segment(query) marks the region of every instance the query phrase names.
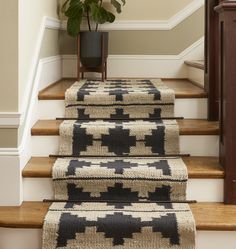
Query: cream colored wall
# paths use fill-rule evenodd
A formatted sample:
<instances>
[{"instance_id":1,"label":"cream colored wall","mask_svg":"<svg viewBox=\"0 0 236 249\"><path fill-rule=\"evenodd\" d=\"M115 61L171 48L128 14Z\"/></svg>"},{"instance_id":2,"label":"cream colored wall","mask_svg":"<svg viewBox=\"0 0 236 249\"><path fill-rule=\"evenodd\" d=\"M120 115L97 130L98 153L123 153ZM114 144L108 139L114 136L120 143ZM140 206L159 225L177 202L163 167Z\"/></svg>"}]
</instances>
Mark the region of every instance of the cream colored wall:
<instances>
[{"instance_id":1,"label":"cream colored wall","mask_svg":"<svg viewBox=\"0 0 236 249\"><path fill-rule=\"evenodd\" d=\"M17 139L18 129L0 129L0 148L16 148L17 146Z\"/></svg>"},{"instance_id":2,"label":"cream colored wall","mask_svg":"<svg viewBox=\"0 0 236 249\"><path fill-rule=\"evenodd\" d=\"M59 55L59 30L47 29L45 31L43 40L39 58L41 59L42 58L50 57L52 56Z\"/></svg>"},{"instance_id":3,"label":"cream colored wall","mask_svg":"<svg viewBox=\"0 0 236 249\"><path fill-rule=\"evenodd\" d=\"M192 0L138 0L127 0L125 5L122 9L122 13L118 15L117 16L117 20L166 20L170 18L185 7L192 2L194 1ZM110 2L110 0L105 0L104 2L104 6L109 7L108 2ZM58 0L58 2L62 5L65 1L66 0Z\"/></svg>"},{"instance_id":4,"label":"cream colored wall","mask_svg":"<svg viewBox=\"0 0 236 249\"><path fill-rule=\"evenodd\" d=\"M117 15L117 20L165 20L170 18L185 7L190 3L193 1L191 0L127 0L125 5L121 14Z\"/></svg>"},{"instance_id":5,"label":"cream colored wall","mask_svg":"<svg viewBox=\"0 0 236 249\"><path fill-rule=\"evenodd\" d=\"M204 8L202 7L197 11L174 28L171 30L163 31L109 31L109 54L116 55L176 55L180 53L185 49L190 46L204 35ZM76 46L76 40L68 36L65 31L61 33L60 42L60 54L76 54L77 49Z\"/></svg>"},{"instance_id":6,"label":"cream colored wall","mask_svg":"<svg viewBox=\"0 0 236 249\"><path fill-rule=\"evenodd\" d=\"M0 112L16 112L18 109L18 0L12 0L10 1L1 1L0 16L1 20L0 25L0 34L1 32L0 41L0 56L1 60L0 73Z\"/></svg>"},{"instance_id":7,"label":"cream colored wall","mask_svg":"<svg viewBox=\"0 0 236 249\"><path fill-rule=\"evenodd\" d=\"M19 109L21 109L23 102L25 90L28 86L29 76L32 64L34 58L37 41L43 17L46 16L57 18L57 0L19 0L20 4L19 9L19 93L18 91L19 97Z\"/></svg>"},{"instance_id":8,"label":"cream colored wall","mask_svg":"<svg viewBox=\"0 0 236 249\"><path fill-rule=\"evenodd\" d=\"M0 69L1 80L0 89L0 112L14 112L21 111L26 90L29 86L29 76L35 54L36 45L43 16L48 16L57 18L57 0L12 0L1 4L0 15L3 21L0 22L0 30L5 34L1 38L0 56L2 60L8 63L2 63ZM203 35L203 27L202 23L203 17L203 8L195 13L172 30L168 31L110 31L110 54L176 54L192 43L201 36ZM179 11L192 1L186 0L127 0L127 3L122 14L118 16L118 20L161 20L168 19ZM59 49L57 45L58 31L46 30L39 58L42 58L58 54ZM0 129L0 147L16 147L20 142L22 134L23 126L21 126L17 133L17 129ZM61 35L60 49L63 54L75 53L75 43L65 35ZM177 41L175 37L180 37ZM197 25L193 28L192 29L192 25ZM148 12L146 9L148 5Z\"/></svg>"},{"instance_id":9,"label":"cream colored wall","mask_svg":"<svg viewBox=\"0 0 236 249\"><path fill-rule=\"evenodd\" d=\"M26 89L30 87L31 82L29 81L32 68L33 61L35 58L35 53L40 30L42 22L44 16L46 16L54 18L58 18L57 12L58 0L20 0L19 13L19 88L18 92L19 100L19 110L22 110L25 98ZM38 59L44 57L42 56L47 56L47 51L51 52L50 45L44 45L41 49L40 55ZM23 129L25 124L23 124L18 131L18 146L20 145L23 133ZM44 35L44 42L53 42L55 39L51 37L49 31L49 38L47 38L47 31L45 31L46 37ZM57 42L55 45L57 46Z\"/></svg>"}]
</instances>

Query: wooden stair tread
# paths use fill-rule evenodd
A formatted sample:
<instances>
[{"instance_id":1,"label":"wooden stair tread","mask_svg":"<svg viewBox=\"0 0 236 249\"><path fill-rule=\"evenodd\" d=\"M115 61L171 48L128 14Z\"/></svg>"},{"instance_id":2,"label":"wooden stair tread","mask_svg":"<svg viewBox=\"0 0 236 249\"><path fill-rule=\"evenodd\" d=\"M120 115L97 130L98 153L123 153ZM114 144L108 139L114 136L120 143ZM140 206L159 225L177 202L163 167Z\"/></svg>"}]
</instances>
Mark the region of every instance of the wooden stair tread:
<instances>
[{"instance_id":1,"label":"wooden stair tread","mask_svg":"<svg viewBox=\"0 0 236 249\"><path fill-rule=\"evenodd\" d=\"M197 68L203 70L204 70L204 61L202 60L192 60L190 61L185 61L185 64L191 67Z\"/></svg>"},{"instance_id":2,"label":"wooden stair tread","mask_svg":"<svg viewBox=\"0 0 236 249\"><path fill-rule=\"evenodd\" d=\"M189 175L189 178L196 179L220 179L224 178L224 171L222 167L220 165L218 161L219 161L217 157L184 157L183 159L187 166ZM52 176L52 169L53 165L56 160L55 158L43 157L32 157L25 167L23 171L23 177L34 178L51 178Z\"/></svg>"},{"instance_id":3,"label":"wooden stair tread","mask_svg":"<svg viewBox=\"0 0 236 249\"><path fill-rule=\"evenodd\" d=\"M206 98L207 96L206 92L202 89L193 84L187 79L163 79L164 83L169 87L174 90L176 94L176 98ZM65 98L65 93L68 88L77 80L75 79L63 79L50 85L46 88L40 91L38 96L39 100L64 100Z\"/></svg>"},{"instance_id":4,"label":"wooden stair tread","mask_svg":"<svg viewBox=\"0 0 236 249\"><path fill-rule=\"evenodd\" d=\"M196 221L196 226L198 230L226 231L236 231L236 205L225 205L222 203L197 203L195 204L190 204L190 206ZM42 228L44 219L50 205L49 203L37 202L25 202L19 207L0 207L0 227L15 228Z\"/></svg>"},{"instance_id":5,"label":"wooden stair tread","mask_svg":"<svg viewBox=\"0 0 236 249\"><path fill-rule=\"evenodd\" d=\"M206 120L196 119L186 119L182 120L178 120L178 123L180 127L180 135L218 135L219 133L219 126L218 122L210 122ZM41 136L45 135L54 136L59 135L59 127L62 122L61 120L38 120L31 130L31 134L34 136Z\"/></svg>"}]
</instances>

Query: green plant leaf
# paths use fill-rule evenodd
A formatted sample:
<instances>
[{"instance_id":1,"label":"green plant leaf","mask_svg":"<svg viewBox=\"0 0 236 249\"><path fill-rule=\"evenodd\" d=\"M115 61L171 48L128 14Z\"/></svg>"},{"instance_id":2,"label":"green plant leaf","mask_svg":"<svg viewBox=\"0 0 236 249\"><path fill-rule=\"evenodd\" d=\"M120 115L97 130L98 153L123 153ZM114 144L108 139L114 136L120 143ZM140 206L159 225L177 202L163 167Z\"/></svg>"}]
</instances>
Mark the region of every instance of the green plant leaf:
<instances>
[{"instance_id":1,"label":"green plant leaf","mask_svg":"<svg viewBox=\"0 0 236 249\"><path fill-rule=\"evenodd\" d=\"M121 4L116 0L111 0L111 4L116 8L117 13L121 13Z\"/></svg>"},{"instance_id":2,"label":"green plant leaf","mask_svg":"<svg viewBox=\"0 0 236 249\"><path fill-rule=\"evenodd\" d=\"M75 37L79 34L80 30L81 23L82 21L82 16L79 20L79 18L68 18L67 27L67 31L69 35Z\"/></svg>"},{"instance_id":3,"label":"green plant leaf","mask_svg":"<svg viewBox=\"0 0 236 249\"><path fill-rule=\"evenodd\" d=\"M123 3L123 7L126 3L126 0L121 0L121 2Z\"/></svg>"},{"instance_id":4,"label":"green plant leaf","mask_svg":"<svg viewBox=\"0 0 236 249\"><path fill-rule=\"evenodd\" d=\"M112 13L107 11L107 22L112 23L115 21L115 15Z\"/></svg>"},{"instance_id":5,"label":"green plant leaf","mask_svg":"<svg viewBox=\"0 0 236 249\"><path fill-rule=\"evenodd\" d=\"M94 22L101 24L105 23L106 22L114 22L115 18L114 14L108 11L103 7L94 3L93 2L90 6L91 10L91 16Z\"/></svg>"},{"instance_id":6,"label":"green plant leaf","mask_svg":"<svg viewBox=\"0 0 236 249\"><path fill-rule=\"evenodd\" d=\"M66 9L65 15L70 18L80 18L80 15L83 14L84 7L82 2L79 0L71 0L70 5L67 10Z\"/></svg>"},{"instance_id":7,"label":"green plant leaf","mask_svg":"<svg viewBox=\"0 0 236 249\"><path fill-rule=\"evenodd\" d=\"M68 4L70 0L66 0L64 4L62 5L61 10L62 13L65 13L68 7Z\"/></svg>"}]
</instances>

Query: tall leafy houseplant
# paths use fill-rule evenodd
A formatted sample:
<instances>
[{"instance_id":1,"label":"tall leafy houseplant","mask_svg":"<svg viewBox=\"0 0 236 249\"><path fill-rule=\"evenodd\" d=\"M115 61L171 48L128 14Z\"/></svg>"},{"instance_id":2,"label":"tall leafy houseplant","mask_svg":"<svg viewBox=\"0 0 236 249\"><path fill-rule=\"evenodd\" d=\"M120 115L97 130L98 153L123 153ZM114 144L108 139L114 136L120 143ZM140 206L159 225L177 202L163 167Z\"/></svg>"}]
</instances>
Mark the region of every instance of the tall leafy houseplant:
<instances>
[{"instance_id":1,"label":"tall leafy houseplant","mask_svg":"<svg viewBox=\"0 0 236 249\"><path fill-rule=\"evenodd\" d=\"M67 27L67 31L70 36L75 37L79 36L78 59L79 57L78 66L78 79L81 72L86 72L90 69L94 69L95 68L101 72L104 80L104 70L106 78L107 68L108 46L108 32L99 32L98 29L99 25L107 22L111 23L115 21L115 14L108 10L114 8L114 12L121 13L122 7L126 2L126 0L105 0L107 1L99 0L66 0L62 7L62 13L68 18ZM81 25L84 20L87 20L88 31L81 32ZM80 63L84 66L80 67Z\"/></svg>"},{"instance_id":2,"label":"tall leafy houseplant","mask_svg":"<svg viewBox=\"0 0 236 249\"><path fill-rule=\"evenodd\" d=\"M68 34L75 37L79 34L81 28L81 24L84 18L86 17L89 31L92 31L91 22L92 20L96 25L95 31L98 31L98 25L108 22L111 23L115 21L115 15L108 10L109 5L114 7L117 13L121 13L122 7L126 2L126 0L112 0L104 6L103 0L66 0L62 7L62 11L68 19L67 28Z\"/></svg>"}]
</instances>

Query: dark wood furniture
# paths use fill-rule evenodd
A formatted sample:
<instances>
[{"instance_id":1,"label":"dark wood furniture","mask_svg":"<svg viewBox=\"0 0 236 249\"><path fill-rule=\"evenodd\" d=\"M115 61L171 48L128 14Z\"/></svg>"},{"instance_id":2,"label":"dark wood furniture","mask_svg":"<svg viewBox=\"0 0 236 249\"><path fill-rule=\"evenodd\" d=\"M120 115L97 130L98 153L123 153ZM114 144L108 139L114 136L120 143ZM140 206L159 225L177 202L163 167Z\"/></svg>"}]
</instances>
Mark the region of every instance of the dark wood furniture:
<instances>
[{"instance_id":1,"label":"dark wood furniture","mask_svg":"<svg viewBox=\"0 0 236 249\"><path fill-rule=\"evenodd\" d=\"M221 1L219 5L215 9L219 14L219 25L218 23L219 31L219 68L220 90L220 161L225 169L225 180L224 195L226 204L236 204L236 1Z\"/></svg>"},{"instance_id":2,"label":"dark wood furniture","mask_svg":"<svg viewBox=\"0 0 236 249\"><path fill-rule=\"evenodd\" d=\"M214 11L214 7L218 6L219 0L205 0L205 90L208 94L208 121L215 121L219 120L219 78L218 74L219 70L219 58L218 54L219 46L219 41L218 37L219 33L219 27L218 23L219 21L219 17L218 13Z\"/></svg>"}]
</instances>

